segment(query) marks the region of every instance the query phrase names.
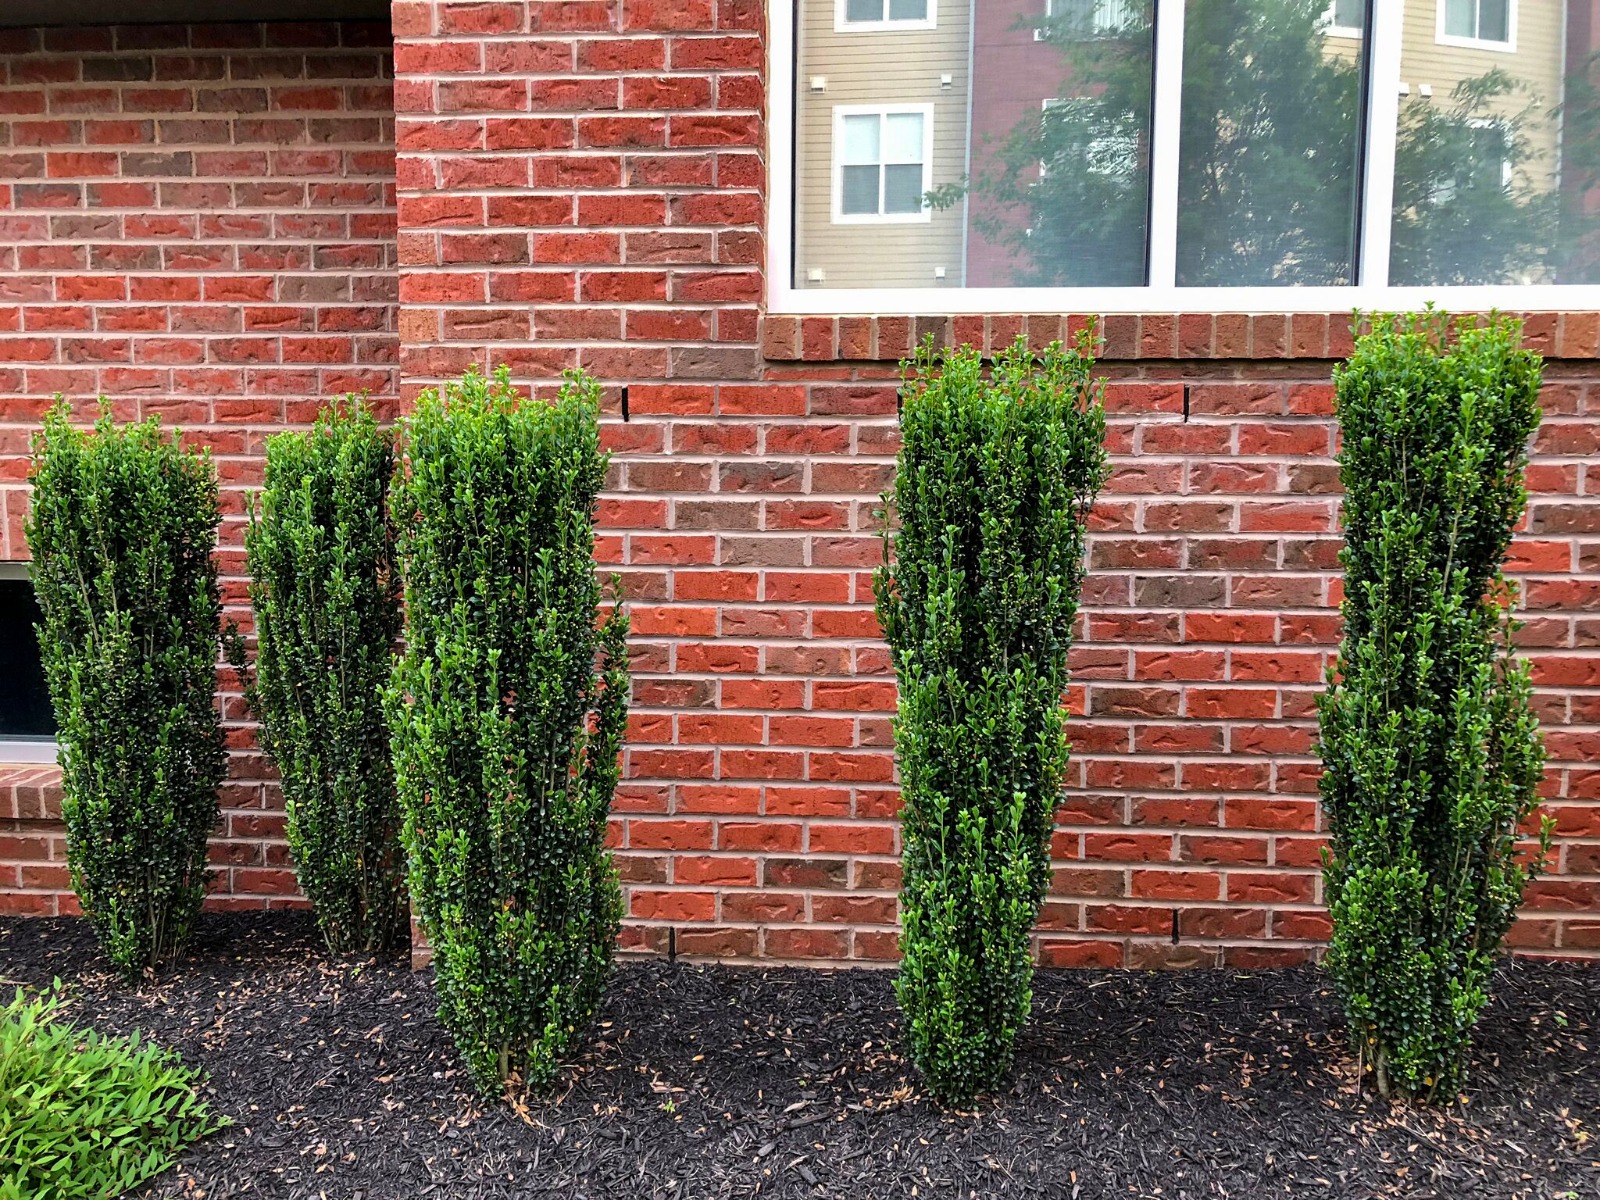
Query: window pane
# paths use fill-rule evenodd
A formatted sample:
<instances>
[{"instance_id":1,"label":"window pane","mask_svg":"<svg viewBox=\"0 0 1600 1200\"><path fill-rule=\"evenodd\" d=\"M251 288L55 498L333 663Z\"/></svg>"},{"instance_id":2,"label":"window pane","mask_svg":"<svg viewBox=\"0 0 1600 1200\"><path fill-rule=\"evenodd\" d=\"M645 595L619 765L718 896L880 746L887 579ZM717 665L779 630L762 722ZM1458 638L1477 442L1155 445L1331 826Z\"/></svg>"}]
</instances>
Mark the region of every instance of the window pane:
<instances>
[{"instance_id":1,"label":"window pane","mask_svg":"<svg viewBox=\"0 0 1600 1200\"><path fill-rule=\"evenodd\" d=\"M1446 57L1436 47L1430 0L1407 0L1400 75L1407 88L1400 101L1389 280L1397 285L1600 283L1600 29L1588 22L1588 4L1522 4L1514 53L1461 50ZM1480 36L1490 37L1507 12L1496 0L1484 0Z\"/></svg>"},{"instance_id":2,"label":"window pane","mask_svg":"<svg viewBox=\"0 0 1600 1200\"><path fill-rule=\"evenodd\" d=\"M849 215L876 214L879 210L879 167L845 166L843 170L842 213Z\"/></svg>"},{"instance_id":3,"label":"window pane","mask_svg":"<svg viewBox=\"0 0 1600 1200\"><path fill-rule=\"evenodd\" d=\"M842 161L846 164L875 164L880 161L879 144L880 116L876 114L866 115L851 115L843 118Z\"/></svg>"},{"instance_id":4,"label":"window pane","mask_svg":"<svg viewBox=\"0 0 1600 1200\"><path fill-rule=\"evenodd\" d=\"M1186 9L1179 160L1177 283L1189 286L1268 286L1349 284L1354 276L1361 65L1349 39L1329 39L1323 6L1274 0L1191 0Z\"/></svg>"},{"instance_id":5,"label":"window pane","mask_svg":"<svg viewBox=\"0 0 1600 1200\"><path fill-rule=\"evenodd\" d=\"M1142 285L1146 278L1154 0L1076 0L1048 18L1045 0L1012 0L1005 4L946 3L937 13L938 27L864 36L835 28L836 6L829 0L799 0L796 29L793 278L795 287L856 288ZM884 0L895 19L934 15L932 0ZM1070 115L1044 121L1046 100L1073 101ZM841 220L873 211L905 217L889 224ZM1099 31L1092 37L1070 36L1072 22L1087 15ZM838 115L840 109L884 113L858 122Z\"/></svg>"},{"instance_id":6,"label":"window pane","mask_svg":"<svg viewBox=\"0 0 1600 1200\"><path fill-rule=\"evenodd\" d=\"M846 22L875 22L883 19L883 5L882 0L847 0L846 7Z\"/></svg>"},{"instance_id":7,"label":"window pane","mask_svg":"<svg viewBox=\"0 0 1600 1200\"><path fill-rule=\"evenodd\" d=\"M1478 0L1445 0L1445 15L1444 24L1446 35L1469 38L1477 36L1477 10ZM1418 0L1411 0L1414 5Z\"/></svg>"},{"instance_id":8,"label":"window pane","mask_svg":"<svg viewBox=\"0 0 1600 1200\"><path fill-rule=\"evenodd\" d=\"M887 163L914 163L920 165L923 158L923 119L921 114L889 114L885 120L883 161Z\"/></svg>"},{"instance_id":9,"label":"window pane","mask_svg":"<svg viewBox=\"0 0 1600 1200\"><path fill-rule=\"evenodd\" d=\"M885 167L884 196L884 212L889 213L903 214L918 212L922 206L922 169L920 165L889 165Z\"/></svg>"},{"instance_id":10,"label":"window pane","mask_svg":"<svg viewBox=\"0 0 1600 1200\"><path fill-rule=\"evenodd\" d=\"M1333 25L1344 29L1360 29L1364 27L1365 15L1365 0L1335 0L1331 13Z\"/></svg>"},{"instance_id":11,"label":"window pane","mask_svg":"<svg viewBox=\"0 0 1600 1200\"><path fill-rule=\"evenodd\" d=\"M1057 0L1034 38L999 11L988 15L981 4L974 44L974 100L972 114L973 181L968 199L967 285L972 286L1138 286L1146 282L1153 40L1152 6L1149 0ZM1117 21L1102 28L1095 24L1100 17Z\"/></svg>"},{"instance_id":12,"label":"window pane","mask_svg":"<svg viewBox=\"0 0 1600 1200\"><path fill-rule=\"evenodd\" d=\"M55 724L40 658L35 625L41 619L31 582L24 578L0 576L0 738L51 738L55 732Z\"/></svg>"},{"instance_id":13,"label":"window pane","mask_svg":"<svg viewBox=\"0 0 1600 1200\"><path fill-rule=\"evenodd\" d=\"M1479 20L1478 37L1484 40L1500 42L1510 41L1509 26L1509 8L1510 0L1479 0Z\"/></svg>"}]
</instances>

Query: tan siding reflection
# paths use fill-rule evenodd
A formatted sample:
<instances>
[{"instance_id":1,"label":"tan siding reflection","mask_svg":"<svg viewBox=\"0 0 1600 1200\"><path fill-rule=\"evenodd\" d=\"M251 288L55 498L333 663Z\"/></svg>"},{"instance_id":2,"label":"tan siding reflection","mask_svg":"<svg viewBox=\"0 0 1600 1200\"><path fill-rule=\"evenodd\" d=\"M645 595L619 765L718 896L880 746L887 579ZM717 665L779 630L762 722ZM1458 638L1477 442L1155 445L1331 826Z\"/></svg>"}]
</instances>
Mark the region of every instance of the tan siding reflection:
<instances>
[{"instance_id":1,"label":"tan siding reflection","mask_svg":"<svg viewBox=\"0 0 1600 1200\"><path fill-rule=\"evenodd\" d=\"M960 287L962 280L964 205L934 212L926 223L835 223L832 210L834 108L843 105L933 104L932 185L959 183L966 169L970 23L969 0L937 0L936 28L836 32L834 0L802 0L797 63L796 147L798 176L796 192L796 287ZM814 76L826 80L822 90L811 90ZM821 269L823 281L808 280L809 271ZM937 267L946 269L942 281L934 275Z\"/></svg>"}]
</instances>

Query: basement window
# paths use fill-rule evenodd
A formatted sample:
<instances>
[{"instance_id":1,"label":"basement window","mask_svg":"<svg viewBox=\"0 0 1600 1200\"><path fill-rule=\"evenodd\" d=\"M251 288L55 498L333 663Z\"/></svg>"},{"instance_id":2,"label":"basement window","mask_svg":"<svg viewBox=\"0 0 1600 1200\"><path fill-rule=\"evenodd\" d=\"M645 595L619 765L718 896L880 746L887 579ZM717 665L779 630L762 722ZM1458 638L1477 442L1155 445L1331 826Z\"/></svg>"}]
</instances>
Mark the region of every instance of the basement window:
<instances>
[{"instance_id":1,"label":"basement window","mask_svg":"<svg viewBox=\"0 0 1600 1200\"><path fill-rule=\"evenodd\" d=\"M57 754L55 721L41 661L36 625L41 617L26 563L0 563L0 761L12 763L55 762Z\"/></svg>"}]
</instances>

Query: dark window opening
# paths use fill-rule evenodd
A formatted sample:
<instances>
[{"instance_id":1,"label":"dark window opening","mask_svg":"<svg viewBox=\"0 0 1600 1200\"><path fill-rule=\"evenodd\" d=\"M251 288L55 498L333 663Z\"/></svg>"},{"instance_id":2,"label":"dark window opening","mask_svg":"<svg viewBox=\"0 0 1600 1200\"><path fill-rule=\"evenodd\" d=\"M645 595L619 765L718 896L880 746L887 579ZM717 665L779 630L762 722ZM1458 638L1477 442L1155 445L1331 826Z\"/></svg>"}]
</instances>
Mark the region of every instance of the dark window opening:
<instances>
[{"instance_id":1,"label":"dark window opening","mask_svg":"<svg viewBox=\"0 0 1600 1200\"><path fill-rule=\"evenodd\" d=\"M0 574L0 739L49 741L54 738L56 727L41 660L36 627L41 618L31 581L24 575Z\"/></svg>"}]
</instances>

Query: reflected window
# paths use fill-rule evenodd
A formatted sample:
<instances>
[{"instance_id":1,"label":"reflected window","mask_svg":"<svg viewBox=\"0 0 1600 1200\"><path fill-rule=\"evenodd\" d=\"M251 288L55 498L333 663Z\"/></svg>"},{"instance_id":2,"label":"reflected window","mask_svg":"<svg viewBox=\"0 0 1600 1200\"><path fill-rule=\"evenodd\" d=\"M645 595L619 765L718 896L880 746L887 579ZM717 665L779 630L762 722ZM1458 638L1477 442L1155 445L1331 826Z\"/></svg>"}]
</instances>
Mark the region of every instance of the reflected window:
<instances>
[{"instance_id":1,"label":"reflected window","mask_svg":"<svg viewBox=\"0 0 1600 1200\"><path fill-rule=\"evenodd\" d=\"M1137 0L1046 0L1045 14L1047 27L1057 36L1064 38L1088 38L1112 36L1139 19ZM1036 36L1041 40L1046 36L1042 29Z\"/></svg>"},{"instance_id":2,"label":"reflected window","mask_svg":"<svg viewBox=\"0 0 1600 1200\"><path fill-rule=\"evenodd\" d=\"M1326 18L1329 33L1345 37L1360 37L1363 32L1366 5L1365 0L1332 0L1327 9Z\"/></svg>"},{"instance_id":3,"label":"reflected window","mask_svg":"<svg viewBox=\"0 0 1600 1200\"><path fill-rule=\"evenodd\" d=\"M836 220L844 221L924 219L924 193L927 189L928 150L926 141L932 114L927 108L868 110L836 108L835 156L839 164Z\"/></svg>"},{"instance_id":4,"label":"reflected window","mask_svg":"<svg viewBox=\"0 0 1600 1200\"><path fill-rule=\"evenodd\" d=\"M1442 6L1441 26L1444 38L1508 46L1512 43L1513 0L1439 0Z\"/></svg>"},{"instance_id":5,"label":"reflected window","mask_svg":"<svg viewBox=\"0 0 1600 1200\"><path fill-rule=\"evenodd\" d=\"M929 24L932 19L930 7L936 0L837 0L836 23L841 30L858 30L864 28L889 28Z\"/></svg>"}]
</instances>

